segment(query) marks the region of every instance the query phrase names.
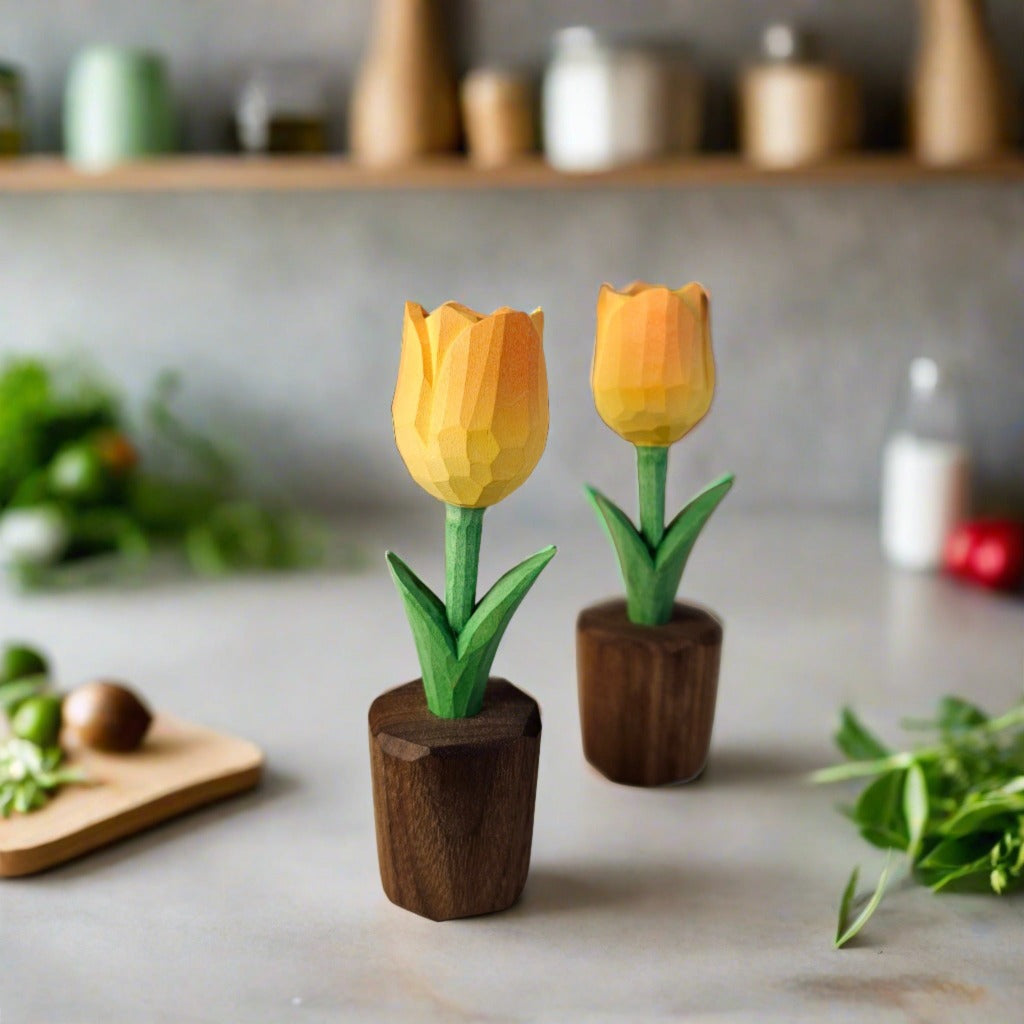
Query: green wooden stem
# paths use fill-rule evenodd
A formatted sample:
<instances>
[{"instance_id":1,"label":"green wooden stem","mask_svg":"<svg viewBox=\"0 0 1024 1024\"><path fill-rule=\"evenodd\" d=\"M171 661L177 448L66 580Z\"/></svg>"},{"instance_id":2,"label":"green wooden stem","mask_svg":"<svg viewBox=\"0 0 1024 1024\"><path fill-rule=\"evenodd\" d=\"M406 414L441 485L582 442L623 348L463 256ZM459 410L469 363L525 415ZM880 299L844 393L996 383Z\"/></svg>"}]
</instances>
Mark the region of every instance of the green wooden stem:
<instances>
[{"instance_id":1,"label":"green wooden stem","mask_svg":"<svg viewBox=\"0 0 1024 1024\"><path fill-rule=\"evenodd\" d=\"M449 504L446 507L445 537L446 611L449 625L457 638L471 617L476 605L476 593L484 508L465 508Z\"/></svg>"},{"instance_id":2,"label":"green wooden stem","mask_svg":"<svg viewBox=\"0 0 1024 1024\"><path fill-rule=\"evenodd\" d=\"M666 485L669 447L637 446L640 522L642 535L653 557L656 553L665 533L665 515Z\"/></svg>"}]
</instances>

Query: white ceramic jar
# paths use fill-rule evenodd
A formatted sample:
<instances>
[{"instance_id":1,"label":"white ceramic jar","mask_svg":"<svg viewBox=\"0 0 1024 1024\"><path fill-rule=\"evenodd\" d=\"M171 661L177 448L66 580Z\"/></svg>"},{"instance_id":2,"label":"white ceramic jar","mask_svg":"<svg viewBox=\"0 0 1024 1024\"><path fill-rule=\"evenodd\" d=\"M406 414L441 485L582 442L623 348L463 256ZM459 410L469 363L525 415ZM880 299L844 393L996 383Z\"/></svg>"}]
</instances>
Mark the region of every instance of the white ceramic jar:
<instances>
[{"instance_id":1,"label":"white ceramic jar","mask_svg":"<svg viewBox=\"0 0 1024 1024\"><path fill-rule=\"evenodd\" d=\"M661 54L641 47L612 47L590 28L576 27L562 30L554 36L554 53L544 78L542 110L544 147L548 161L557 169L573 172L591 172L609 169L619 165L656 158L668 152L677 134L671 122L677 109L671 102L670 90L675 79Z\"/></svg>"}]
</instances>

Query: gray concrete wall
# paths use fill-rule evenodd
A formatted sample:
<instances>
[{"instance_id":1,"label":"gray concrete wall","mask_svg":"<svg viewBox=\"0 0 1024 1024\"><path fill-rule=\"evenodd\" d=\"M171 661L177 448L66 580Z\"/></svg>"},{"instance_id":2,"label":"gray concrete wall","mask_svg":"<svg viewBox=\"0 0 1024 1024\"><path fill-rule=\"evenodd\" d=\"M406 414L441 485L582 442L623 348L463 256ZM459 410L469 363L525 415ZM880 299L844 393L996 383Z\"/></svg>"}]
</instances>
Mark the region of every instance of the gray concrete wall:
<instances>
[{"instance_id":1,"label":"gray concrete wall","mask_svg":"<svg viewBox=\"0 0 1024 1024\"><path fill-rule=\"evenodd\" d=\"M596 419L587 384L597 286L603 281L700 279L712 288L721 391L713 414L677 451L673 483L679 498L725 468L742 475L733 502L751 507L824 506L862 510L876 500L878 451L899 379L912 355L926 351L963 365L984 480L1019 494L1024 469L1024 189L1018 183L925 186L723 188L661 191L114 196L0 196L0 344L4 351L87 350L137 394L160 366L182 367L189 380L186 408L246 446L257 477L321 504L421 503L392 446L388 408L396 367L403 299L433 305L453 296L483 309L503 304L546 307L553 404L550 450L517 506L522 514L577 511L579 481L586 477L624 498L632 486L631 450ZM187 107L186 134L191 146L214 145L238 70L251 58L308 53L335 64L339 98L366 29L368 4L287 1L147 3L0 0L0 57L18 60L33 77L35 138L43 147L56 145L59 83L69 54L89 37L144 42L169 52ZM754 3L722 0L605 4L560 2L463 4L457 46L462 53L536 63L550 28L579 19L643 33L668 25L689 37L713 74L747 51L762 18L792 12L817 20L883 101L875 137L885 139L911 43L910 2ZM1024 10L1016 0L991 5L1020 77Z\"/></svg>"}]
</instances>

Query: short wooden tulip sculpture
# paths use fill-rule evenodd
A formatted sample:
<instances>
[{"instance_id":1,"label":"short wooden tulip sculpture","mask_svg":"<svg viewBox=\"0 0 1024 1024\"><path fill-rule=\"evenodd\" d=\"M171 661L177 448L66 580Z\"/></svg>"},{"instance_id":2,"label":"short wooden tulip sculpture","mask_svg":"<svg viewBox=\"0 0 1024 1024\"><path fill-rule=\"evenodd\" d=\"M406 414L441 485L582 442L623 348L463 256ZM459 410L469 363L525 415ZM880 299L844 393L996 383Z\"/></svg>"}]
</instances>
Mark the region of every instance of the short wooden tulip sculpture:
<instances>
[{"instance_id":1,"label":"short wooden tulip sculpture","mask_svg":"<svg viewBox=\"0 0 1024 1024\"><path fill-rule=\"evenodd\" d=\"M627 597L583 610L577 624L579 694L584 750L587 759L612 781L649 786L690 780L702 772L707 758L714 715L722 635L722 623L705 609L675 601L683 571L701 529L734 483L732 474L720 478L698 495L666 527L665 494L669 448L695 427L709 411L715 389L715 368L711 344L708 295L698 283L677 290L637 283L620 292L605 284L599 294L592 385L597 411L610 428L637 447L640 526L597 490L587 487L587 494L615 546Z\"/></svg>"},{"instance_id":2,"label":"short wooden tulip sculpture","mask_svg":"<svg viewBox=\"0 0 1024 1024\"><path fill-rule=\"evenodd\" d=\"M443 603L393 552L386 556L414 635L423 678L383 694L370 706L369 725L379 860L384 891L395 904L437 921L504 910L519 898L529 866L541 726L539 709L534 699L504 680L489 677L494 657L511 617L556 550L548 546L507 573L477 603L477 574L484 510L509 495L527 479L542 455L548 434L548 394L542 343L543 315L502 308L487 317L451 301L428 315L419 304L406 304L400 367L392 411L397 446L415 482L446 505L446 589Z\"/></svg>"}]
</instances>

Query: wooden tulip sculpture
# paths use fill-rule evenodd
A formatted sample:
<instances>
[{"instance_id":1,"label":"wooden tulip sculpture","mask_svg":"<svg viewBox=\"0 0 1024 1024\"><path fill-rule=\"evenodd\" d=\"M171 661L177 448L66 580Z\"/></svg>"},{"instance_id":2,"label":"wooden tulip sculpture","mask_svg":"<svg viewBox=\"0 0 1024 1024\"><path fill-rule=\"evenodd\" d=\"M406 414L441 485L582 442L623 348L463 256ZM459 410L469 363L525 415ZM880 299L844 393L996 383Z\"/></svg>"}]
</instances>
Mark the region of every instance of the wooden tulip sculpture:
<instances>
[{"instance_id":1,"label":"wooden tulip sculpture","mask_svg":"<svg viewBox=\"0 0 1024 1024\"><path fill-rule=\"evenodd\" d=\"M720 621L704 609L678 603L676 597L684 569L701 530L734 483L731 473L713 482L666 525L665 496L669 450L707 415L715 391L715 367L711 343L708 293L697 283L676 290L636 282L622 291L603 285L598 301L592 385L597 411L608 426L636 447L639 484L639 527L615 504L592 487L585 490L615 546L627 599L585 609L577 624L580 705L585 755L612 780L642 786L684 781L704 770L713 719L722 633Z\"/></svg>"},{"instance_id":2,"label":"wooden tulip sculpture","mask_svg":"<svg viewBox=\"0 0 1024 1024\"><path fill-rule=\"evenodd\" d=\"M516 490L533 471L546 445L549 417L546 372L542 348L543 314L539 309L530 315L503 307L487 317L450 301L428 315L419 304L406 303L401 360L393 406L396 444L415 482L446 505L446 584L444 604L393 552L386 557L405 605L417 646L428 706L435 715L447 718L469 717L479 712L490 669L500 640L515 610L556 550L548 546L503 576L477 606L475 595L484 511Z\"/></svg>"},{"instance_id":3,"label":"wooden tulip sculpture","mask_svg":"<svg viewBox=\"0 0 1024 1024\"><path fill-rule=\"evenodd\" d=\"M683 571L701 529L735 482L732 474L719 478L693 499L665 528L665 495L669 448L692 430L709 412L715 389L715 366L711 341L708 293L695 282L674 291L664 287L635 283L620 292L604 284L598 300L596 341L592 372L592 387L598 414L611 429L637 447L640 524L638 531L623 511L592 487L586 489L615 546L626 588L630 621L651 626L665 624L670 618Z\"/></svg>"},{"instance_id":4,"label":"wooden tulip sculpture","mask_svg":"<svg viewBox=\"0 0 1024 1024\"><path fill-rule=\"evenodd\" d=\"M406 304L400 366L392 409L397 447L414 481L446 506L445 596L443 601L394 553L386 556L414 636L423 678L380 695L370 708L369 725L379 862L384 890L392 902L435 921L495 912L514 904L525 883L529 865L541 728L539 707L534 699L505 680L490 678L490 668L511 617L556 550L549 546L509 571L477 602L478 563L485 509L513 493L529 476L544 451L548 430L548 394L542 342L544 315L502 308L487 317L451 301L429 314L418 304Z\"/></svg>"}]
</instances>

